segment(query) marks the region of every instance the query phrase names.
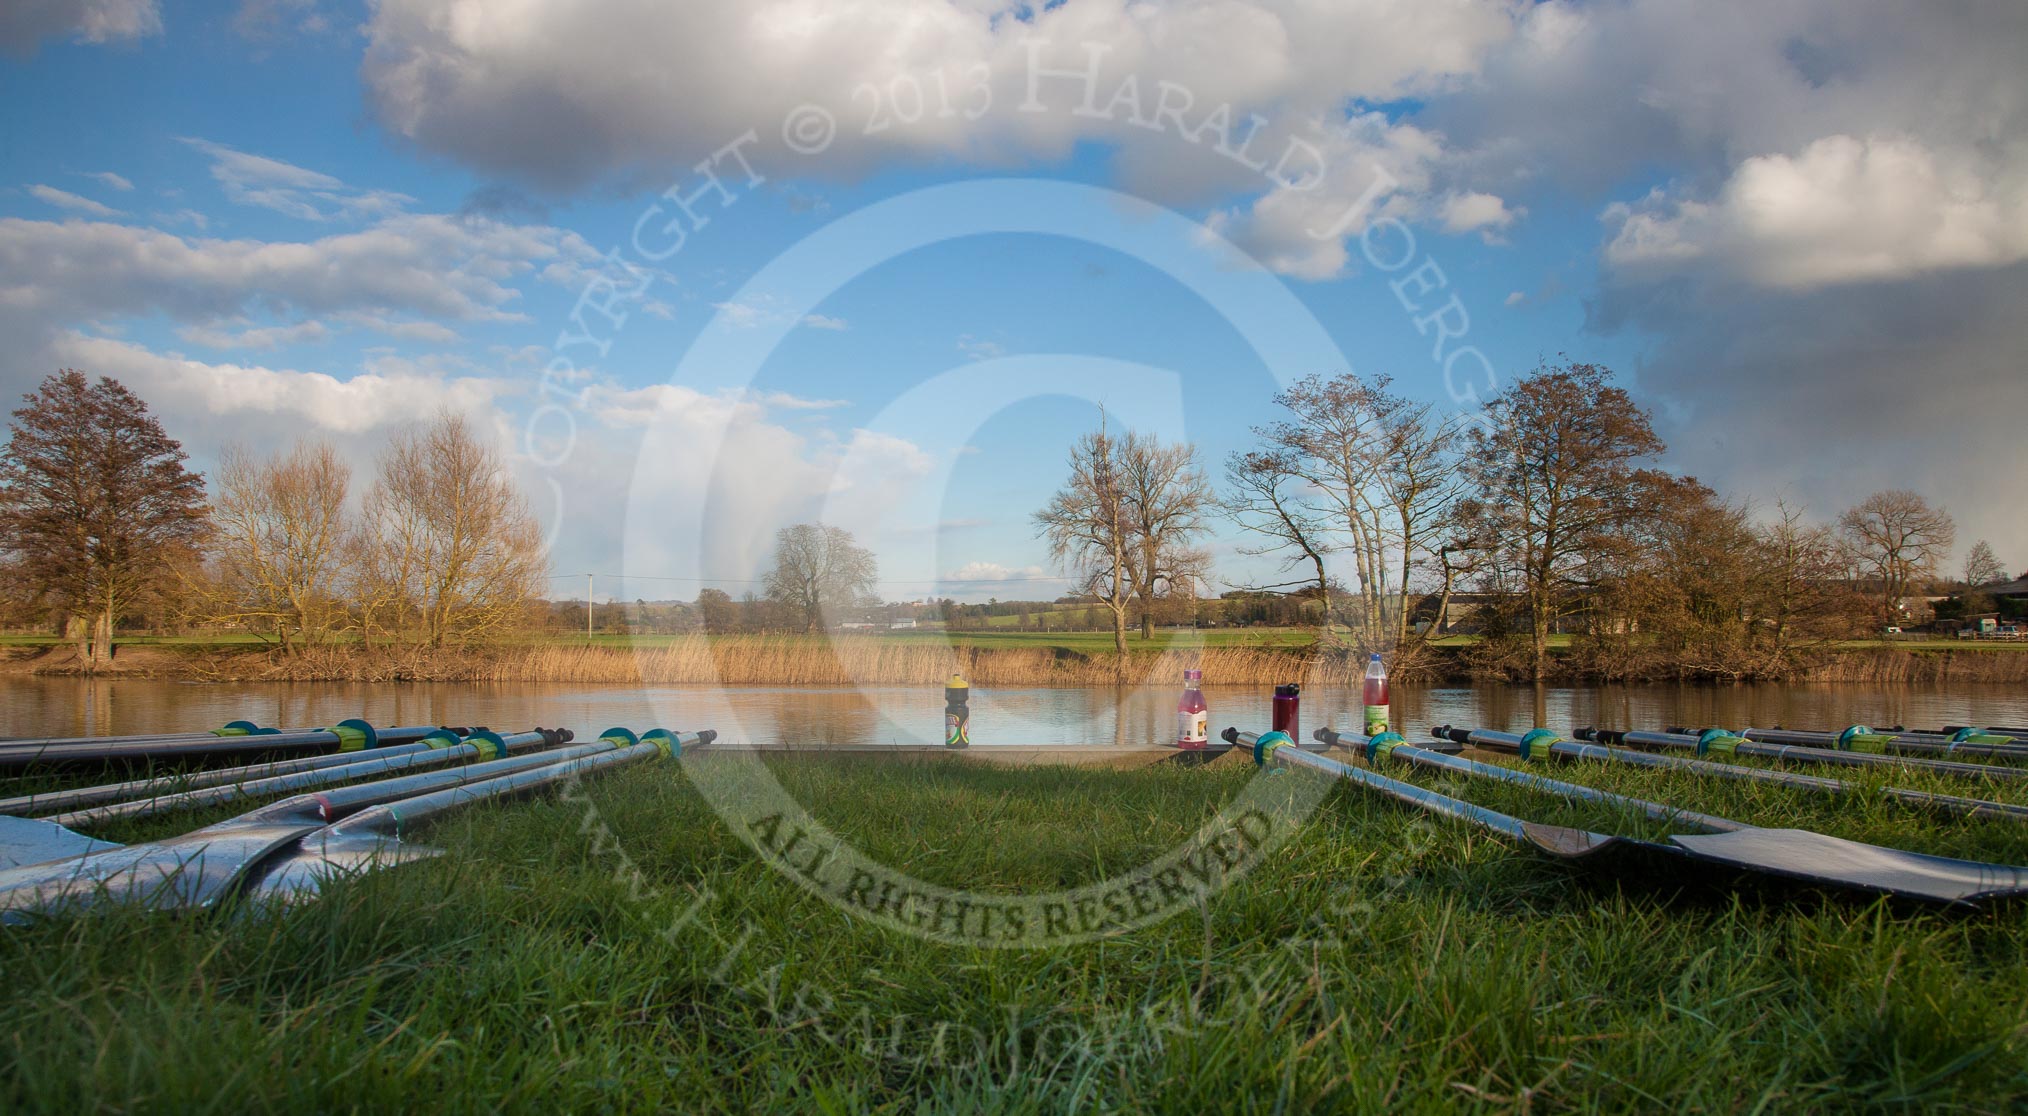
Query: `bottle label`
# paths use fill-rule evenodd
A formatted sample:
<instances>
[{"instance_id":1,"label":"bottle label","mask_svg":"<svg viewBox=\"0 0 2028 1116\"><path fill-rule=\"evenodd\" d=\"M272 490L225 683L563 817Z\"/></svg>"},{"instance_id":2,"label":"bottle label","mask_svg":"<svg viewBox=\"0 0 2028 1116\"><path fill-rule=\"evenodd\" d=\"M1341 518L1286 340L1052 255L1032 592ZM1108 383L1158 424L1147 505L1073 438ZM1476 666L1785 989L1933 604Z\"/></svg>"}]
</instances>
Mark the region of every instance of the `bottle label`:
<instances>
[{"instance_id":1,"label":"bottle label","mask_svg":"<svg viewBox=\"0 0 2028 1116\"><path fill-rule=\"evenodd\" d=\"M953 713L946 713L946 744L950 746L960 746L969 744L968 717Z\"/></svg>"},{"instance_id":2,"label":"bottle label","mask_svg":"<svg viewBox=\"0 0 2028 1116\"><path fill-rule=\"evenodd\" d=\"M1184 711L1179 713L1179 730L1178 743L1185 745L1204 745L1208 739L1208 711Z\"/></svg>"},{"instance_id":3,"label":"bottle label","mask_svg":"<svg viewBox=\"0 0 2028 1116\"><path fill-rule=\"evenodd\" d=\"M1389 705L1365 705L1364 710L1364 717L1365 735L1370 737L1388 731Z\"/></svg>"}]
</instances>

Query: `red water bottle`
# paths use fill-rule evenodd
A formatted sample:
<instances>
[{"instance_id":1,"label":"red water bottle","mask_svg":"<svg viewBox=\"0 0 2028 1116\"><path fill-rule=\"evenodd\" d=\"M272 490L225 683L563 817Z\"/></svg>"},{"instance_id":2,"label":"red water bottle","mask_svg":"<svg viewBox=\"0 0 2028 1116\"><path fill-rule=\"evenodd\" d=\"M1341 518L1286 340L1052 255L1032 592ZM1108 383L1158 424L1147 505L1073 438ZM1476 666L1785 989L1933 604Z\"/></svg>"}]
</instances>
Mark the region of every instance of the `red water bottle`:
<instances>
[{"instance_id":1,"label":"red water bottle","mask_svg":"<svg viewBox=\"0 0 2028 1116\"><path fill-rule=\"evenodd\" d=\"M1286 733L1293 740L1299 740L1299 684L1283 684L1275 686L1272 704L1272 729Z\"/></svg>"},{"instance_id":2,"label":"red water bottle","mask_svg":"<svg viewBox=\"0 0 2028 1116\"><path fill-rule=\"evenodd\" d=\"M1364 728L1366 736L1371 737L1388 731L1390 704L1387 674L1380 655L1374 652L1371 656L1363 681Z\"/></svg>"},{"instance_id":3,"label":"red water bottle","mask_svg":"<svg viewBox=\"0 0 2028 1116\"><path fill-rule=\"evenodd\" d=\"M1184 673L1185 688L1178 706L1179 733L1176 746L1183 749L1202 750L1208 745L1208 707L1201 690L1201 669L1186 669Z\"/></svg>"}]
</instances>

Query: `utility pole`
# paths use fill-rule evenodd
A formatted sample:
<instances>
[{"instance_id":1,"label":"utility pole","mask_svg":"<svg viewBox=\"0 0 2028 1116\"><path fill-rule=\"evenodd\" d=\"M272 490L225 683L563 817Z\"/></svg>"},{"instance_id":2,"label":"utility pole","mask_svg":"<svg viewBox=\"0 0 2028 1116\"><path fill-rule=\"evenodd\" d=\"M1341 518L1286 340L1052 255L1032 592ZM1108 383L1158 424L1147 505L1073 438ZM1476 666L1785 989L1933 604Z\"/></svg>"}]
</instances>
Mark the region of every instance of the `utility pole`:
<instances>
[{"instance_id":1,"label":"utility pole","mask_svg":"<svg viewBox=\"0 0 2028 1116\"><path fill-rule=\"evenodd\" d=\"M593 640L593 584L594 574L587 572L587 595L586 618L587 647L591 647Z\"/></svg>"}]
</instances>

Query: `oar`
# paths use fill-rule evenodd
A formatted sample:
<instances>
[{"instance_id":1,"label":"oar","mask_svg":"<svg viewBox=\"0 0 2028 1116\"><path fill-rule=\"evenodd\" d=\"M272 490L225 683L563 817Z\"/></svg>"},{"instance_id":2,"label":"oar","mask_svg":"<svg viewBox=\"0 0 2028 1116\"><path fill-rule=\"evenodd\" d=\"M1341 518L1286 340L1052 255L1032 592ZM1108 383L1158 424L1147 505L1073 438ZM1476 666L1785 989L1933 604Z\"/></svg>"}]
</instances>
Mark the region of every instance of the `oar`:
<instances>
[{"instance_id":1,"label":"oar","mask_svg":"<svg viewBox=\"0 0 2028 1116\"><path fill-rule=\"evenodd\" d=\"M2028 894L2028 868L1941 857L1880 847L1805 830L1760 828L1734 821L1458 757L1441 755L1395 744L1381 753L1445 770L1519 784L1572 799L1635 809L1659 819L1682 818L1712 832L1670 836L1670 842L1697 858L1747 870L1770 873L1812 882L1951 904L1973 904L1980 900ZM1467 731L1468 742L1481 747L1496 743L1517 748L1555 741L1555 735L1539 728L1526 736L1480 730Z\"/></svg>"},{"instance_id":2,"label":"oar","mask_svg":"<svg viewBox=\"0 0 2028 1116\"><path fill-rule=\"evenodd\" d=\"M335 751L359 751L384 745L414 743L438 727L416 726L378 731L362 719L349 719L329 728L288 733L209 736L160 742L140 742L99 745L0 745L0 771L17 772L28 769L65 769L145 762L202 761L267 754L312 753Z\"/></svg>"},{"instance_id":3,"label":"oar","mask_svg":"<svg viewBox=\"0 0 2028 1116\"><path fill-rule=\"evenodd\" d=\"M1993 737L1982 740L1950 741L1924 738L1918 735L1876 732L1865 726L1854 725L1837 733L1778 729L1746 729L1739 733L1742 738L1758 742L1833 748L1867 753L1927 756L1965 755L2015 761L2028 760L2028 746L1999 743L2007 737ZM1672 727L1671 732L1688 731Z\"/></svg>"},{"instance_id":4,"label":"oar","mask_svg":"<svg viewBox=\"0 0 2028 1116\"><path fill-rule=\"evenodd\" d=\"M340 753L352 763L90 807L48 817L47 821L77 829L117 819L128 819L323 786L338 785L379 775L445 765L472 759L491 760L533 749L556 747L573 739L569 729L540 729L504 736L490 732L478 732L460 741L446 732L434 747L425 744L393 749L377 749L371 753Z\"/></svg>"},{"instance_id":5,"label":"oar","mask_svg":"<svg viewBox=\"0 0 2028 1116\"><path fill-rule=\"evenodd\" d=\"M1367 741L1368 737L1342 734L1328 728L1317 728L1312 735L1313 740L1324 745L1326 749L1337 747L1350 748L1355 746L1350 741ZM1459 754L1463 749L1464 745L1446 740L1434 740L1428 750L1449 754Z\"/></svg>"},{"instance_id":6,"label":"oar","mask_svg":"<svg viewBox=\"0 0 2028 1116\"><path fill-rule=\"evenodd\" d=\"M0 738L0 747L49 747L84 746L127 743L167 742L221 736L239 736L257 734L274 734L282 730L270 728L264 729L256 723L248 720L234 720L215 730L193 730L159 733L113 734L97 736Z\"/></svg>"},{"instance_id":7,"label":"oar","mask_svg":"<svg viewBox=\"0 0 2028 1116\"><path fill-rule=\"evenodd\" d=\"M1956 737L1961 733L1977 735L2002 735L2014 739L2028 738L2028 727L1947 725L1939 730L1938 734Z\"/></svg>"},{"instance_id":8,"label":"oar","mask_svg":"<svg viewBox=\"0 0 2028 1116\"><path fill-rule=\"evenodd\" d=\"M1686 750L1699 754L1733 754L1773 760L1778 762L1857 767L1886 766L1997 781L2028 779L2028 770L2001 765L1925 759L1879 753L1853 752L1807 746L1756 742L1718 728L1699 733L1618 731L1585 728L1577 731L1578 738L1611 744L1623 744L1647 750L1663 749Z\"/></svg>"},{"instance_id":9,"label":"oar","mask_svg":"<svg viewBox=\"0 0 2028 1116\"><path fill-rule=\"evenodd\" d=\"M15 826L42 826L90 846L76 854L0 870L0 918L17 921L27 914L86 907L101 901L136 902L165 908L202 907L216 902L242 870L301 837L371 806L638 744L632 733L617 729L592 743L293 796L178 837L124 847L94 840L47 822L0 818Z\"/></svg>"},{"instance_id":10,"label":"oar","mask_svg":"<svg viewBox=\"0 0 2028 1116\"><path fill-rule=\"evenodd\" d=\"M563 763L375 806L299 839L292 847L250 869L238 886L255 897L290 900L313 897L332 878L441 854L441 849L402 840L433 820L477 802L528 794L557 784L659 757L680 758L684 752L708 746L716 737L715 729L684 735L657 728L641 735L639 744Z\"/></svg>"},{"instance_id":11,"label":"oar","mask_svg":"<svg viewBox=\"0 0 2028 1116\"><path fill-rule=\"evenodd\" d=\"M1434 737L1460 746L1465 743L1531 760L1553 757L1569 761L1592 760L1687 772L1722 779L1755 782L1800 790L1837 795L1864 793L1867 788L1849 782L1817 776L1650 753L1592 743L1581 743L1529 734L1510 745L1501 734L1479 733L1443 726L1431 730ZM2011 804L1884 786L1879 791L1892 800L1968 816L2001 817L2028 823L2028 807Z\"/></svg>"},{"instance_id":12,"label":"oar","mask_svg":"<svg viewBox=\"0 0 2028 1116\"><path fill-rule=\"evenodd\" d=\"M336 752L226 768L215 768L102 785L0 799L0 815L41 816L107 802L150 797L160 794L247 781L272 776L357 763L362 759L357 752ZM382 757L445 747L478 730L438 728L413 743L379 747L373 754ZM392 729L383 734L383 739L392 739L408 730Z\"/></svg>"},{"instance_id":13,"label":"oar","mask_svg":"<svg viewBox=\"0 0 2028 1116\"><path fill-rule=\"evenodd\" d=\"M1228 726L1221 735L1228 743L1251 749L1256 763L1265 766L1270 759L1334 776L1431 813L1460 820L1478 828L1514 839L1560 859L1580 860L1610 851L1614 855L1671 856L1676 850L1661 844L1522 820L1409 783L1402 782L1296 746L1287 733L1252 734ZM1391 736L1398 741L1398 734L1382 734L1376 741Z\"/></svg>"}]
</instances>

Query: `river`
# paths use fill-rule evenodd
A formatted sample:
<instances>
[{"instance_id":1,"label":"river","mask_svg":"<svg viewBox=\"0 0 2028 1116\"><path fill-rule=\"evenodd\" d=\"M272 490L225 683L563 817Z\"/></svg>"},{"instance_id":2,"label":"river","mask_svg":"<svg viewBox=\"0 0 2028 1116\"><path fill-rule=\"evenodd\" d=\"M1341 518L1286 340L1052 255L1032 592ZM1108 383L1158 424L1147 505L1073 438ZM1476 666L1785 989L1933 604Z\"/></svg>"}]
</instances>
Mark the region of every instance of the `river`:
<instances>
[{"instance_id":1,"label":"river","mask_svg":"<svg viewBox=\"0 0 2028 1116\"><path fill-rule=\"evenodd\" d=\"M477 724L510 731L534 726L571 728L582 737L613 726L719 730L725 741L805 744L941 743L943 700L940 688L838 688L707 687L505 683L197 683L155 680L94 680L18 676L0 679L0 736L95 735L209 729L238 718L288 728L318 726L357 716L377 725ZM1933 729L1946 723L2013 724L2028 722L2028 695L2016 686L1969 684L1926 687L1825 685L1527 687L1490 685L1396 688L1394 727L1413 738L1437 723L1518 731L1539 725L1566 733L1579 726L1662 728L1672 726L1839 728L1853 723ZM973 745L1147 745L1173 741L1177 691L1165 688L974 688L971 701ZM1268 727L1268 688L1206 687L1213 733L1228 725L1257 730ZM1303 727L1357 725L1357 692L1328 690L1303 694Z\"/></svg>"}]
</instances>

